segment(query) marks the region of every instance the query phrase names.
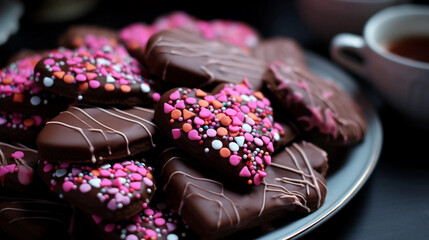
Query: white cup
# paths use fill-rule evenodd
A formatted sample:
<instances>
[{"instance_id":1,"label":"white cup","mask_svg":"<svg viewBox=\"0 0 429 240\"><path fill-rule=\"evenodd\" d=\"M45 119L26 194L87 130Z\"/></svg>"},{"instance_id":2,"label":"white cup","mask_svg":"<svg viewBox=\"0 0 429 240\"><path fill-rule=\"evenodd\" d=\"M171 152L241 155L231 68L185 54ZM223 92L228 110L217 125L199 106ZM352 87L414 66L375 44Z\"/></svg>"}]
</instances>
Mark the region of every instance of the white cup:
<instances>
[{"instance_id":1,"label":"white cup","mask_svg":"<svg viewBox=\"0 0 429 240\"><path fill-rule=\"evenodd\" d=\"M379 12L369 19L364 28L363 37L352 34L344 33L338 35L331 41L331 55L333 59L351 71L369 80L376 89L391 105L414 121L429 128L429 63L414 60L397 55L388 51L385 45L387 42L408 36L429 36L429 6L406 4L398 6L390 7Z\"/></svg>"}]
</instances>

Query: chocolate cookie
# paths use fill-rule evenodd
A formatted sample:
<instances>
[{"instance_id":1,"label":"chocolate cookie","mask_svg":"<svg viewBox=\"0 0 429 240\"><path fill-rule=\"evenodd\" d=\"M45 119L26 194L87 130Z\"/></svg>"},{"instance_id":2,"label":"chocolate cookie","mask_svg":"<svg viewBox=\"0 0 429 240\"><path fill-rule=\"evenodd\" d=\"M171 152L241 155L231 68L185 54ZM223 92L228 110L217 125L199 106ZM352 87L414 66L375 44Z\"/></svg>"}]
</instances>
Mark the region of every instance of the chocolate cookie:
<instances>
[{"instance_id":1,"label":"chocolate cookie","mask_svg":"<svg viewBox=\"0 0 429 240\"><path fill-rule=\"evenodd\" d=\"M90 49L95 49L100 50L106 46L116 47L119 41L118 34L115 30L112 29L89 25L76 25L68 28L65 33L60 36L59 41L59 45L68 48L72 49L82 47L86 47Z\"/></svg>"},{"instance_id":2,"label":"chocolate cookie","mask_svg":"<svg viewBox=\"0 0 429 240\"><path fill-rule=\"evenodd\" d=\"M35 67L35 82L41 87L45 89L77 100L83 102L99 104L116 104L128 106L140 105L147 106L152 106L159 98L159 94L155 92L152 81L141 76L141 70L140 66L135 59L127 55L118 54L111 48L107 47L102 50L93 50L85 48L81 48L74 50L67 50L63 49L59 51L41 59Z\"/></svg>"},{"instance_id":3,"label":"chocolate cookie","mask_svg":"<svg viewBox=\"0 0 429 240\"><path fill-rule=\"evenodd\" d=\"M16 112L28 114L35 114L45 116L55 116L61 111L66 109L71 102L71 101L67 99L43 90L34 81L34 68L36 64L43 56L38 54L28 55L32 52L23 52L20 56L16 56L17 61L13 62L3 69L0 70L0 109L9 113Z\"/></svg>"},{"instance_id":4,"label":"chocolate cookie","mask_svg":"<svg viewBox=\"0 0 429 240\"><path fill-rule=\"evenodd\" d=\"M270 101L260 92L254 92L245 81L244 83L235 85L230 84L224 85L218 93L211 94L198 89L178 88L170 90L163 95L155 111L155 120L163 132L182 148L194 157L230 180L234 183L241 184L245 183L258 185L266 175L265 169L271 162L271 155L274 151L274 136L279 132L273 124L272 110L270 106Z\"/></svg>"},{"instance_id":5,"label":"chocolate cookie","mask_svg":"<svg viewBox=\"0 0 429 240\"><path fill-rule=\"evenodd\" d=\"M362 140L366 130L366 125L365 118L360 108L348 94L337 86L335 83L324 80L306 70L300 68L288 66L280 62L276 62L271 65L265 80L268 88L283 106L287 110L295 117L300 127L319 140L336 145L349 145L358 142Z\"/></svg>"},{"instance_id":6,"label":"chocolate cookie","mask_svg":"<svg viewBox=\"0 0 429 240\"><path fill-rule=\"evenodd\" d=\"M276 37L274 38L268 39L260 42L252 51L253 56L257 58L265 61L269 64L278 61L282 62L286 65L291 66L296 66L302 68L306 68L306 62L304 54L302 49L300 45L293 39L285 37Z\"/></svg>"},{"instance_id":7,"label":"chocolate cookie","mask_svg":"<svg viewBox=\"0 0 429 240\"><path fill-rule=\"evenodd\" d=\"M38 157L37 155L37 151L23 146L16 146L6 143L0 142L0 189L3 187L10 189L17 190L23 190L33 182L34 170L37 166Z\"/></svg>"},{"instance_id":8,"label":"chocolate cookie","mask_svg":"<svg viewBox=\"0 0 429 240\"><path fill-rule=\"evenodd\" d=\"M128 219L142 210L142 204L150 201L156 188L153 182L153 178L151 172L151 167L148 167L143 159L132 158L131 160L123 160L112 164L108 163L101 165L82 164L70 163L52 163L44 161L39 168L39 173L43 181L54 191L71 204L81 209L89 214L95 214L107 219L114 221L118 221Z\"/></svg>"},{"instance_id":9,"label":"chocolate cookie","mask_svg":"<svg viewBox=\"0 0 429 240\"><path fill-rule=\"evenodd\" d=\"M293 144L273 157L272 165L266 170L268 176L264 178L259 186L254 186L246 191L230 188L203 167L197 165L189 156L183 155L179 149L167 149L161 157L161 174L160 179L164 185L163 189L172 205L184 219L187 224L203 239L217 239L238 231L256 226L277 219L294 212L305 213L312 212L319 208L323 203L327 192L325 179L318 171L326 168L327 164L326 153L322 150L309 143L303 142Z\"/></svg>"},{"instance_id":10,"label":"chocolate cookie","mask_svg":"<svg viewBox=\"0 0 429 240\"><path fill-rule=\"evenodd\" d=\"M20 239L24 240L31 239L37 240L58 239L72 239L71 235L74 211L71 207L63 203L37 198L21 198L0 196L0 229L2 230L13 239Z\"/></svg>"},{"instance_id":11,"label":"chocolate cookie","mask_svg":"<svg viewBox=\"0 0 429 240\"><path fill-rule=\"evenodd\" d=\"M38 134L42 129L44 125L47 120L45 117L38 115L25 114L16 112L12 113L8 113L0 110L0 140L11 142L18 142L30 145L32 146L35 145L35 141Z\"/></svg>"},{"instance_id":12,"label":"chocolate cookie","mask_svg":"<svg viewBox=\"0 0 429 240\"><path fill-rule=\"evenodd\" d=\"M200 87L208 85L212 83L240 83L246 78L254 88L258 90L262 87L263 83L262 79L266 70L267 66L264 61L255 58L247 54L237 47L217 41L213 41L207 40L193 33L180 29L161 31L153 36L149 40L145 54L145 65L147 66L149 73L165 81L187 87Z\"/></svg>"},{"instance_id":13,"label":"chocolate cookie","mask_svg":"<svg viewBox=\"0 0 429 240\"><path fill-rule=\"evenodd\" d=\"M178 212L169 208L164 202L157 201L149 205L145 204L143 209L140 213L133 216L130 220L114 222L102 219L102 218L96 215L92 215L91 223L103 239L114 240L123 240L121 239L131 240L147 239L166 240L195 239L190 234L188 235L187 225L184 224L181 218L177 213Z\"/></svg>"},{"instance_id":14,"label":"chocolate cookie","mask_svg":"<svg viewBox=\"0 0 429 240\"><path fill-rule=\"evenodd\" d=\"M71 107L47 123L38 136L37 141L39 153L39 158L43 161L58 162L56 161L69 162L92 162L92 163L118 159L152 149L156 146L156 139L153 138L156 134L156 126L152 121L154 110L137 107L123 110L115 108L109 108L105 109L97 107Z\"/></svg>"}]
</instances>

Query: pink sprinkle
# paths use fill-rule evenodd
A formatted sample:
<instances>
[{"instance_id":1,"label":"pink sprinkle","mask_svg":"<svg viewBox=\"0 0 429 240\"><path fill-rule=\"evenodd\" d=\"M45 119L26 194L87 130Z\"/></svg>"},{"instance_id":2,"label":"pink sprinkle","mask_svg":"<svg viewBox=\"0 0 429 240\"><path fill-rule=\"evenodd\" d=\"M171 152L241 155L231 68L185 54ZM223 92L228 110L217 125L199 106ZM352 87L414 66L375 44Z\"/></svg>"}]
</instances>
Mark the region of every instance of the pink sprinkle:
<instances>
[{"instance_id":1,"label":"pink sprinkle","mask_svg":"<svg viewBox=\"0 0 429 240\"><path fill-rule=\"evenodd\" d=\"M152 216L154 213L154 211L152 209L148 208L144 210L144 214L148 216Z\"/></svg>"},{"instance_id":2,"label":"pink sprinkle","mask_svg":"<svg viewBox=\"0 0 429 240\"><path fill-rule=\"evenodd\" d=\"M89 86L94 89L98 88L99 86L100 88L100 82L99 82L95 80L90 80L89 82Z\"/></svg>"},{"instance_id":3,"label":"pink sprinkle","mask_svg":"<svg viewBox=\"0 0 429 240\"><path fill-rule=\"evenodd\" d=\"M95 223L99 224L103 219L100 217L94 214L93 213L92 217L95 222Z\"/></svg>"},{"instance_id":4,"label":"pink sprinkle","mask_svg":"<svg viewBox=\"0 0 429 240\"><path fill-rule=\"evenodd\" d=\"M259 138L254 138L254 143L258 146L263 146L263 141Z\"/></svg>"},{"instance_id":5,"label":"pink sprinkle","mask_svg":"<svg viewBox=\"0 0 429 240\"><path fill-rule=\"evenodd\" d=\"M126 174L125 172L121 170L117 170L114 175L116 177L126 177L127 176L127 172Z\"/></svg>"},{"instance_id":6,"label":"pink sprinkle","mask_svg":"<svg viewBox=\"0 0 429 240\"><path fill-rule=\"evenodd\" d=\"M158 218L154 220L155 225L158 226L162 226L166 223L165 219L161 218Z\"/></svg>"},{"instance_id":7,"label":"pink sprinkle","mask_svg":"<svg viewBox=\"0 0 429 240\"><path fill-rule=\"evenodd\" d=\"M122 185L122 184L119 178L116 178L112 183L113 186L117 187L121 187Z\"/></svg>"},{"instance_id":8,"label":"pink sprinkle","mask_svg":"<svg viewBox=\"0 0 429 240\"><path fill-rule=\"evenodd\" d=\"M91 190L91 186L89 184L85 183L81 184L83 185L80 185L79 189L82 193L86 193L90 191Z\"/></svg>"},{"instance_id":9,"label":"pink sprinkle","mask_svg":"<svg viewBox=\"0 0 429 240\"><path fill-rule=\"evenodd\" d=\"M191 140L201 140L201 138L198 134L198 131L194 129L192 130L188 133L188 138Z\"/></svg>"},{"instance_id":10,"label":"pink sprinkle","mask_svg":"<svg viewBox=\"0 0 429 240\"><path fill-rule=\"evenodd\" d=\"M72 190L74 186L74 185L71 181L67 181L63 183L62 187L65 192L68 192Z\"/></svg>"},{"instance_id":11,"label":"pink sprinkle","mask_svg":"<svg viewBox=\"0 0 429 240\"><path fill-rule=\"evenodd\" d=\"M101 170L100 171L100 176L105 177L109 177L110 175L110 171L103 169Z\"/></svg>"},{"instance_id":12,"label":"pink sprinkle","mask_svg":"<svg viewBox=\"0 0 429 240\"><path fill-rule=\"evenodd\" d=\"M224 113L229 116L235 116L237 113L238 112L234 110L229 108L230 109L227 109Z\"/></svg>"},{"instance_id":13,"label":"pink sprinkle","mask_svg":"<svg viewBox=\"0 0 429 240\"><path fill-rule=\"evenodd\" d=\"M20 165L16 168L18 168L18 179L19 183L20 183L25 186L29 185L32 182L33 178L33 170L31 167L23 165Z\"/></svg>"},{"instance_id":14,"label":"pink sprinkle","mask_svg":"<svg viewBox=\"0 0 429 240\"><path fill-rule=\"evenodd\" d=\"M239 175L241 177L250 177L251 175L251 174L247 166L244 166L240 172Z\"/></svg>"},{"instance_id":15,"label":"pink sprinkle","mask_svg":"<svg viewBox=\"0 0 429 240\"><path fill-rule=\"evenodd\" d=\"M138 237L136 235L132 234L128 235L127 235L125 239L126 240L138 240Z\"/></svg>"},{"instance_id":16,"label":"pink sprinkle","mask_svg":"<svg viewBox=\"0 0 429 240\"><path fill-rule=\"evenodd\" d=\"M181 100L177 102L174 106L175 108L180 109L184 109L185 108L185 104L183 100Z\"/></svg>"},{"instance_id":17,"label":"pink sprinkle","mask_svg":"<svg viewBox=\"0 0 429 240\"><path fill-rule=\"evenodd\" d=\"M150 187L153 186L153 181L146 177L144 177L143 180L146 185Z\"/></svg>"},{"instance_id":18,"label":"pink sprinkle","mask_svg":"<svg viewBox=\"0 0 429 240\"><path fill-rule=\"evenodd\" d=\"M180 138L181 134L181 130L177 128L175 128L171 130L172 135L174 139L176 139Z\"/></svg>"},{"instance_id":19,"label":"pink sprinkle","mask_svg":"<svg viewBox=\"0 0 429 240\"><path fill-rule=\"evenodd\" d=\"M127 230L131 232L135 232L137 229L138 228L134 225L130 224L126 227Z\"/></svg>"},{"instance_id":20,"label":"pink sprinkle","mask_svg":"<svg viewBox=\"0 0 429 240\"><path fill-rule=\"evenodd\" d=\"M267 144L272 141L271 140L271 139L265 136L263 136L261 137L264 143Z\"/></svg>"},{"instance_id":21,"label":"pink sprinkle","mask_svg":"<svg viewBox=\"0 0 429 240\"><path fill-rule=\"evenodd\" d=\"M161 96L159 93L155 92L154 94L153 92L153 99L156 103L157 102L160 100Z\"/></svg>"},{"instance_id":22,"label":"pink sprinkle","mask_svg":"<svg viewBox=\"0 0 429 240\"><path fill-rule=\"evenodd\" d=\"M109 223L111 224L107 224L104 229L106 232L111 232L115 229L116 225L113 223Z\"/></svg>"},{"instance_id":23,"label":"pink sprinkle","mask_svg":"<svg viewBox=\"0 0 429 240\"><path fill-rule=\"evenodd\" d=\"M263 163L261 158L258 156L257 157L256 155L255 160L257 164L262 164Z\"/></svg>"},{"instance_id":24,"label":"pink sprinkle","mask_svg":"<svg viewBox=\"0 0 429 240\"><path fill-rule=\"evenodd\" d=\"M253 139L253 135L249 133L245 133L244 136L246 141L248 142L252 142L254 138Z\"/></svg>"},{"instance_id":25,"label":"pink sprinkle","mask_svg":"<svg viewBox=\"0 0 429 240\"><path fill-rule=\"evenodd\" d=\"M49 163L47 164L43 167L43 170L45 173L51 171L53 167L53 165Z\"/></svg>"},{"instance_id":26,"label":"pink sprinkle","mask_svg":"<svg viewBox=\"0 0 429 240\"><path fill-rule=\"evenodd\" d=\"M267 146L267 148L271 153L275 151L274 150L273 144L271 141Z\"/></svg>"},{"instance_id":27,"label":"pink sprinkle","mask_svg":"<svg viewBox=\"0 0 429 240\"><path fill-rule=\"evenodd\" d=\"M138 173L139 173L143 176L146 176L147 174L147 170L145 168L141 167L139 169L138 167L138 171L137 169Z\"/></svg>"},{"instance_id":28,"label":"pink sprinkle","mask_svg":"<svg viewBox=\"0 0 429 240\"><path fill-rule=\"evenodd\" d=\"M257 107L257 105L255 101L250 101L247 103L250 108L252 109L256 109Z\"/></svg>"},{"instance_id":29,"label":"pink sprinkle","mask_svg":"<svg viewBox=\"0 0 429 240\"><path fill-rule=\"evenodd\" d=\"M239 119L240 118L236 116L236 117L233 118L232 124L236 126L242 126L243 124L243 122Z\"/></svg>"},{"instance_id":30,"label":"pink sprinkle","mask_svg":"<svg viewBox=\"0 0 429 240\"><path fill-rule=\"evenodd\" d=\"M267 173L264 171L258 170L258 174L263 178L267 176Z\"/></svg>"},{"instance_id":31,"label":"pink sprinkle","mask_svg":"<svg viewBox=\"0 0 429 240\"><path fill-rule=\"evenodd\" d=\"M0 177L2 177L10 172L3 166L0 166Z\"/></svg>"},{"instance_id":32,"label":"pink sprinkle","mask_svg":"<svg viewBox=\"0 0 429 240\"><path fill-rule=\"evenodd\" d=\"M174 110L175 108L172 106L166 103L164 103L164 113L167 114Z\"/></svg>"},{"instance_id":33,"label":"pink sprinkle","mask_svg":"<svg viewBox=\"0 0 429 240\"><path fill-rule=\"evenodd\" d=\"M77 76L75 78L76 80L82 82L87 80L85 75L81 74L77 74Z\"/></svg>"},{"instance_id":34,"label":"pink sprinkle","mask_svg":"<svg viewBox=\"0 0 429 240\"><path fill-rule=\"evenodd\" d=\"M269 155L265 155L264 158L264 160L267 165L271 165L271 156Z\"/></svg>"},{"instance_id":35,"label":"pink sprinkle","mask_svg":"<svg viewBox=\"0 0 429 240\"><path fill-rule=\"evenodd\" d=\"M113 195L114 195L120 191L118 188L108 188L107 191L108 194Z\"/></svg>"},{"instance_id":36,"label":"pink sprinkle","mask_svg":"<svg viewBox=\"0 0 429 240\"><path fill-rule=\"evenodd\" d=\"M41 125L43 121L41 117L37 115L35 116L33 116L33 120L35 121L35 125L38 126L40 126Z\"/></svg>"},{"instance_id":37,"label":"pink sprinkle","mask_svg":"<svg viewBox=\"0 0 429 240\"><path fill-rule=\"evenodd\" d=\"M130 187L136 190L140 190L141 188L141 182L131 182L130 185Z\"/></svg>"},{"instance_id":38,"label":"pink sprinkle","mask_svg":"<svg viewBox=\"0 0 429 240\"><path fill-rule=\"evenodd\" d=\"M253 178L253 183L256 185L260 185L262 181L262 177L258 174L256 174Z\"/></svg>"},{"instance_id":39,"label":"pink sprinkle","mask_svg":"<svg viewBox=\"0 0 429 240\"><path fill-rule=\"evenodd\" d=\"M197 125L204 125L204 120L198 117L195 117L194 119L194 123Z\"/></svg>"},{"instance_id":40,"label":"pink sprinkle","mask_svg":"<svg viewBox=\"0 0 429 240\"><path fill-rule=\"evenodd\" d=\"M170 94L169 98L174 101L174 100L178 100L180 98L180 94L178 90L174 91L174 92Z\"/></svg>"},{"instance_id":41,"label":"pink sprinkle","mask_svg":"<svg viewBox=\"0 0 429 240\"><path fill-rule=\"evenodd\" d=\"M92 80L96 79L98 75L97 74L92 72L89 72L85 74L88 80Z\"/></svg>"},{"instance_id":42,"label":"pink sprinkle","mask_svg":"<svg viewBox=\"0 0 429 240\"><path fill-rule=\"evenodd\" d=\"M56 62L52 59L45 59L43 63L46 65L52 65Z\"/></svg>"},{"instance_id":43,"label":"pink sprinkle","mask_svg":"<svg viewBox=\"0 0 429 240\"><path fill-rule=\"evenodd\" d=\"M208 129L206 132L207 136L211 137L215 137L217 134L216 130L212 129Z\"/></svg>"},{"instance_id":44,"label":"pink sprinkle","mask_svg":"<svg viewBox=\"0 0 429 240\"><path fill-rule=\"evenodd\" d=\"M233 166L237 166L240 162L242 158L239 156L235 155L231 155L229 159L230 164Z\"/></svg>"},{"instance_id":45,"label":"pink sprinkle","mask_svg":"<svg viewBox=\"0 0 429 240\"><path fill-rule=\"evenodd\" d=\"M157 234L154 230L148 229L147 228L146 232L145 232L147 237L151 238L152 237L156 237L157 235Z\"/></svg>"},{"instance_id":46,"label":"pink sprinkle","mask_svg":"<svg viewBox=\"0 0 429 240\"><path fill-rule=\"evenodd\" d=\"M108 209L112 210L116 210L117 208L117 203L115 198L113 198L108 202L107 207Z\"/></svg>"},{"instance_id":47,"label":"pink sprinkle","mask_svg":"<svg viewBox=\"0 0 429 240\"><path fill-rule=\"evenodd\" d=\"M211 116L211 112L207 109L203 107L202 107L199 113L199 116L203 118L209 118Z\"/></svg>"},{"instance_id":48,"label":"pink sprinkle","mask_svg":"<svg viewBox=\"0 0 429 240\"><path fill-rule=\"evenodd\" d=\"M131 164L127 166L127 169L131 171L132 172L137 172L138 167L136 165L132 164Z\"/></svg>"},{"instance_id":49,"label":"pink sprinkle","mask_svg":"<svg viewBox=\"0 0 429 240\"><path fill-rule=\"evenodd\" d=\"M141 181L143 179L142 175L136 173L132 173L130 177L136 181Z\"/></svg>"},{"instance_id":50,"label":"pink sprinkle","mask_svg":"<svg viewBox=\"0 0 429 240\"><path fill-rule=\"evenodd\" d=\"M185 100L187 104L195 104L196 103L196 99L192 97L187 97L189 98L185 98L187 99Z\"/></svg>"},{"instance_id":51,"label":"pink sprinkle","mask_svg":"<svg viewBox=\"0 0 429 240\"><path fill-rule=\"evenodd\" d=\"M124 168L120 163L116 163L113 165L113 169L116 170L123 169Z\"/></svg>"},{"instance_id":52,"label":"pink sprinkle","mask_svg":"<svg viewBox=\"0 0 429 240\"><path fill-rule=\"evenodd\" d=\"M61 71L61 68L58 66L52 66L52 71Z\"/></svg>"},{"instance_id":53,"label":"pink sprinkle","mask_svg":"<svg viewBox=\"0 0 429 240\"><path fill-rule=\"evenodd\" d=\"M229 125L228 127L231 132L237 132L241 129L240 128L239 126Z\"/></svg>"}]
</instances>

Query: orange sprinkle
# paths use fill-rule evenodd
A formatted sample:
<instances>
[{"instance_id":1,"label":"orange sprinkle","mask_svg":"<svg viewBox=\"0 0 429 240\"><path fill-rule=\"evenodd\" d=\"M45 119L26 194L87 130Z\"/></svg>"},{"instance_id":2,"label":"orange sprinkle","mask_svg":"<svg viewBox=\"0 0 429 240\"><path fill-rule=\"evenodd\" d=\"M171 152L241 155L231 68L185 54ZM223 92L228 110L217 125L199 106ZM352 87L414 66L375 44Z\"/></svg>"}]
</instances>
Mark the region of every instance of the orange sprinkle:
<instances>
[{"instance_id":1,"label":"orange sprinkle","mask_svg":"<svg viewBox=\"0 0 429 240\"><path fill-rule=\"evenodd\" d=\"M203 97L207 96L207 93L203 91L200 89L199 88L196 92L196 96L199 97Z\"/></svg>"},{"instance_id":2,"label":"orange sprinkle","mask_svg":"<svg viewBox=\"0 0 429 240\"><path fill-rule=\"evenodd\" d=\"M99 176L100 175L99 171L94 169L94 170L91 171L92 175L95 176Z\"/></svg>"},{"instance_id":3,"label":"orange sprinkle","mask_svg":"<svg viewBox=\"0 0 429 240\"><path fill-rule=\"evenodd\" d=\"M248 112L248 115L251 119L255 121L259 121L259 119L255 114L250 112L249 114Z\"/></svg>"},{"instance_id":4,"label":"orange sprinkle","mask_svg":"<svg viewBox=\"0 0 429 240\"><path fill-rule=\"evenodd\" d=\"M174 123L174 119L170 119L170 122L171 124Z\"/></svg>"},{"instance_id":5,"label":"orange sprinkle","mask_svg":"<svg viewBox=\"0 0 429 240\"><path fill-rule=\"evenodd\" d=\"M232 137L236 137L239 133L240 132L233 132L229 131L229 135Z\"/></svg>"},{"instance_id":6,"label":"orange sprinkle","mask_svg":"<svg viewBox=\"0 0 429 240\"><path fill-rule=\"evenodd\" d=\"M109 83L106 83L104 87L107 92L111 92L115 90L115 86L113 84Z\"/></svg>"},{"instance_id":7,"label":"orange sprinkle","mask_svg":"<svg viewBox=\"0 0 429 240\"><path fill-rule=\"evenodd\" d=\"M186 120L194 116L195 115L194 113L189 111L189 110L184 109L183 112L183 116L184 120Z\"/></svg>"},{"instance_id":8,"label":"orange sprinkle","mask_svg":"<svg viewBox=\"0 0 429 240\"><path fill-rule=\"evenodd\" d=\"M96 66L88 62L87 61L85 67L87 71L95 71L96 70Z\"/></svg>"},{"instance_id":9,"label":"orange sprinkle","mask_svg":"<svg viewBox=\"0 0 429 240\"><path fill-rule=\"evenodd\" d=\"M224 105L220 102L218 100L214 100L213 99L212 104L216 110L217 109L222 108Z\"/></svg>"},{"instance_id":10,"label":"orange sprinkle","mask_svg":"<svg viewBox=\"0 0 429 240\"><path fill-rule=\"evenodd\" d=\"M73 75L69 74L68 74L64 76L63 81L68 84L72 84L73 83L75 79Z\"/></svg>"},{"instance_id":11,"label":"orange sprinkle","mask_svg":"<svg viewBox=\"0 0 429 240\"><path fill-rule=\"evenodd\" d=\"M252 180L250 178L247 182L248 185L252 185Z\"/></svg>"},{"instance_id":12,"label":"orange sprinkle","mask_svg":"<svg viewBox=\"0 0 429 240\"><path fill-rule=\"evenodd\" d=\"M232 121L230 117L226 116L225 116L220 119L220 120L222 124L222 125L227 126L229 126L230 125Z\"/></svg>"},{"instance_id":13,"label":"orange sprinkle","mask_svg":"<svg viewBox=\"0 0 429 240\"><path fill-rule=\"evenodd\" d=\"M24 100L24 94L22 93L15 93L13 96L13 100L14 102L18 102L22 103Z\"/></svg>"},{"instance_id":14,"label":"orange sprinkle","mask_svg":"<svg viewBox=\"0 0 429 240\"><path fill-rule=\"evenodd\" d=\"M62 79L64 77L65 73L64 71L56 71L52 74L58 79Z\"/></svg>"},{"instance_id":15,"label":"orange sprinkle","mask_svg":"<svg viewBox=\"0 0 429 240\"><path fill-rule=\"evenodd\" d=\"M240 103L244 100L239 96L234 96L234 97L236 101L236 102Z\"/></svg>"},{"instance_id":16,"label":"orange sprinkle","mask_svg":"<svg viewBox=\"0 0 429 240\"><path fill-rule=\"evenodd\" d=\"M28 118L23 121L24 126L29 127L33 126L35 123L34 119L30 118Z\"/></svg>"},{"instance_id":17,"label":"orange sprinkle","mask_svg":"<svg viewBox=\"0 0 429 240\"><path fill-rule=\"evenodd\" d=\"M182 112L180 110L176 109L172 111L171 114L171 118L176 119L177 119L182 116Z\"/></svg>"},{"instance_id":18,"label":"orange sprinkle","mask_svg":"<svg viewBox=\"0 0 429 240\"><path fill-rule=\"evenodd\" d=\"M185 123L184 125L183 123L182 130L187 133L191 131L192 129L192 125L188 123Z\"/></svg>"},{"instance_id":19,"label":"orange sprinkle","mask_svg":"<svg viewBox=\"0 0 429 240\"><path fill-rule=\"evenodd\" d=\"M151 173L147 171L146 176L147 178L152 179L153 179L153 177Z\"/></svg>"},{"instance_id":20,"label":"orange sprinkle","mask_svg":"<svg viewBox=\"0 0 429 240\"><path fill-rule=\"evenodd\" d=\"M84 82L78 85L79 90L84 91L86 91L87 90L89 85L88 84L87 82Z\"/></svg>"},{"instance_id":21,"label":"orange sprinkle","mask_svg":"<svg viewBox=\"0 0 429 240\"><path fill-rule=\"evenodd\" d=\"M129 93L131 91L131 87L128 85L121 85L120 88L121 91L125 93Z\"/></svg>"},{"instance_id":22,"label":"orange sprinkle","mask_svg":"<svg viewBox=\"0 0 429 240\"><path fill-rule=\"evenodd\" d=\"M208 107L209 105L209 103L205 100L199 100L198 103L201 107Z\"/></svg>"},{"instance_id":23,"label":"orange sprinkle","mask_svg":"<svg viewBox=\"0 0 429 240\"><path fill-rule=\"evenodd\" d=\"M128 44L127 45L129 49L133 50L137 50L139 47L140 45L136 42L138 41L133 41Z\"/></svg>"},{"instance_id":24,"label":"orange sprinkle","mask_svg":"<svg viewBox=\"0 0 429 240\"><path fill-rule=\"evenodd\" d=\"M229 149L224 147L225 148L221 148L220 151L220 156L224 158L226 158L230 156L231 152Z\"/></svg>"},{"instance_id":25,"label":"orange sprinkle","mask_svg":"<svg viewBox=\"0 0 429 240\"><path fill-rule=\"evenodd\" d=\"M11 84L12 83L12 79L10 78L4 78L2 82L2 84L7 85Z\"/></svg>"},{"instance_id":26,"label":"orange sprinkle","mask_svg":"<svg viewBox=\"0 0 429 240\"><path fill-rule=\"evenodd\" d=\"M264 96L259 90L258 92L254 93L254 96L261 100L265 97Z\"/></svg>"},{"instance_id":27,"label":"orange sprinkle","mask_svg":"<svg viewBox=\"0 0 429 240\"><path fill-rule=\"evenodd\" d=\"M223 127L219 127L217 130L217 134L220 136L226 136L228 133L227 129Z\"/></svg>"},{"instance_id":28,"label":"orange sprinkle","mask_svg":"<svg viewBox=\"0 0 429 240\"><path fill-rule=\"evenodd\" d=\"M216 118L220 120L225 116L227 116L223 113L218 113L216 116Z\"/></svg>"}]
</instances>

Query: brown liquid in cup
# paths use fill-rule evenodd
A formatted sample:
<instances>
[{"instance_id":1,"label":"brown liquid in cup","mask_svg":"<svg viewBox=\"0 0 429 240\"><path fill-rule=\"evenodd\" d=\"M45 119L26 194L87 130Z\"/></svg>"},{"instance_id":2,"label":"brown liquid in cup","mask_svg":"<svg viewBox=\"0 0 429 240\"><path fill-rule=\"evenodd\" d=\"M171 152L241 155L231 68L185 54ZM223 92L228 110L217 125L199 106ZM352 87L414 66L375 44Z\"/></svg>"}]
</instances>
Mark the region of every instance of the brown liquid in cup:
<instances>
[{"instance_id":1,"label":"brown liquid in cup","mask_svg":"<svg viewBox=\"0 0 429 240\"><path fill-rule=\"evenodd\" d=\"M405 37L397 39L387 43L387 50L393 53L404 57L423 62L429 63L429 36L408 36L410 37Z\"/></svg>"}]
</instances>

